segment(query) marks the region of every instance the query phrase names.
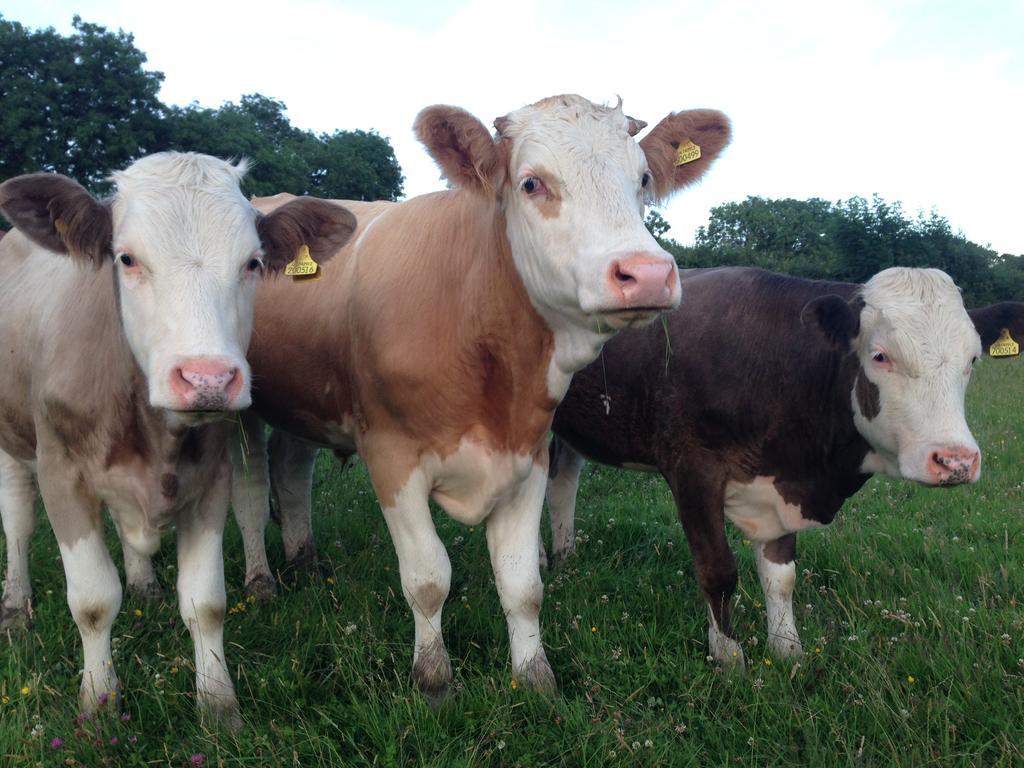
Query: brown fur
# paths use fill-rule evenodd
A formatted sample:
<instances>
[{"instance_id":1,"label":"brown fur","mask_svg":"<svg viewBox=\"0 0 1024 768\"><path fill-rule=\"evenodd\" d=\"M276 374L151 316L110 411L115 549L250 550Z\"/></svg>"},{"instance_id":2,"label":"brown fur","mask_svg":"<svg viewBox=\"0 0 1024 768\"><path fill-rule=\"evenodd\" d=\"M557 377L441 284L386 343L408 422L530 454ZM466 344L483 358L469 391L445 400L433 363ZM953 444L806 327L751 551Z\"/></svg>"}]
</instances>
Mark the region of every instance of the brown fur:
<instances>
[{"instance_id":1,"label":"brown fur","mask_svg":"<svg viewBox=\"0 0 1024 768\"><path fill-rule=\"evenodd\" d=\"M858 368L854 390L861 413L866 420L872 420L880 414L880 393L878 387L868 379L862 368Z\"/></svg>"},{"instance_id":2,"label":"brown fur","mask_svg":"<svg viewBox=\"0 0 1024 768\"><path fill-rule=\"evenodd\" d=\"M700 178L729 142L731 137L731 128L728 118L719 111L702 109L671 114L658 123L639 143L645 154L653 177L653 195L655 200L662 200L681 188L687 186ZM676 166L675 161L679 146L689 140L701 148L701 157L692 162Z\"/></svg>"},{"instance_id":3,"label":"brown fur","mask_svg":"<svg viewBox=\"0 0 1024 768\"><path fill-rule=\"evenodd\" d=\"M1016 302L1002 302L980 308L969 310L969 314L980 336L984 355L989 353L990 347L999 337L1003 328L1007 329L1011 337L1020 344L1024 345L1024 303Z\"/></svg>"},{"instance_id":4,"label":"brown fur","mask_svg":"<svg viewBox=\"0 0 1024 768\"><path fill-rule=\"evenodd\" d=\"M504 183L506 163L501 150L483 124L474 116L460 108L440 105L421 110L414 123L414 132L440 166L445 177L454 185L491 194Z\"/></svg>"},{"instance_id":5,"label":"brown fur","mask_svg":"<svg viewBox=\"0 0 1024 768\"><path fill-rule=\"evenodd\" d=\"M112 232L112 219L109 205L97 201L78 183L64 176L56 174L37 173L15 177L0 185L0 209L13 224L35 242L48 250L73 256L99 265L110 256Z\"/></svg>"},{"instance_id":6,"label":"brown fur","mask_svg":"<svg viewBox=\"0 0 1024 768\"><path fill-rule=\"evenodd\" d=\"M355 217L347 210L327 201L314 198L294 198L268 215L260 217L257 221L257 230L263 245L268 268L272 271L281 270L294 259L300 247L305 244L310 247L310 254L314 261L321 263L328 261L349 238L357 226Z\"/></svg>"},{"instance_id":7,"label":"brown fur","mask_svg":"<svg viewBox=\"0 0 1024 768\"><path fill-rule=\"evenodd\" d=\"M357 425L356 442L370 469L381 503L388 507L425 452L448 457L465 436L492 450L546 457L544 439L555 405L547 394L546 376L554 339L531 304L512 261L503 218L494 200L462 190L424 195L401 204L346 202L360 220L360 232L338 255L334 269L320 282L303 286L276 280L261 286L257 302L254 336L250 351L256 406L270 423L325 446L334 443L329 426L347 420ZM304 340L284 347L281 339Z\"/></svg>"}]
</instances>

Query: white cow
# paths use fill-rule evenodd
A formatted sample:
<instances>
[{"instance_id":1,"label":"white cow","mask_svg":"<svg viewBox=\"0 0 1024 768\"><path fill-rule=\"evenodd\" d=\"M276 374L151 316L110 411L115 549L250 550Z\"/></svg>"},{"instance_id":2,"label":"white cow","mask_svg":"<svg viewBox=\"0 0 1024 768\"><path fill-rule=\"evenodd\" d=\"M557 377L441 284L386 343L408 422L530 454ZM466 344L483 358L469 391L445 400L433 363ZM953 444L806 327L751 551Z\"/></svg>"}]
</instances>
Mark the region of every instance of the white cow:
<instances>
[{"instance_id":1,"label":"white cow","mask_svg":"<svg viewBox=\"0 0 1024 768\"><path fill-rule=\"evenodd\" d=\"M253 303L259 276L281 269L305 243L317 260L329 259L354 230L354 217L344 208L313 199L298 199L264 217L239 192L245 167L197 154L165 153L144 158L113 177L117 191L112 199L100 202L67 177L45 174L18 177L0 185L0 210L17 227L0 241L0 506L7 542L8 566L3 601L4 624L26 622L31 613L26 552L34 524L32 473L36 475L47 514L58 540L67 581L68 603L82 638L85 663L79 702L84 711L94 710L103 694L119 689L111 655L110 632L121 602L121 584L102 537L100 507L106 504L122 537L130 568L146 567L164 528L177 524L179 607L194 641L199 708L237 725L237 702L223 652L224 592L221 538L231 483L226 447L233 425L216 419L250 404L250 372L244 356L252 330Z\"/></svg>"}]
</instances>

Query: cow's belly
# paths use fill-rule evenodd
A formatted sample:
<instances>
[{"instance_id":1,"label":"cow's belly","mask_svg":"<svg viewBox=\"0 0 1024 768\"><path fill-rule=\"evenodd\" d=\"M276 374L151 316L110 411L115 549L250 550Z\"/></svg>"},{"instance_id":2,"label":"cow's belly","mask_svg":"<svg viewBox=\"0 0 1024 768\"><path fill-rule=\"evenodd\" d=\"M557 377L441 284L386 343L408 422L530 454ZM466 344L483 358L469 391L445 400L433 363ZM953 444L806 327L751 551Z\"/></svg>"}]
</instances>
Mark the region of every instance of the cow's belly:
<instances>
[{"instance_id":1,"label":"cow's belly","mask_svg":"<svg viewBox=\"0 0 1024 768\"><path fill-rule=\"evenodd\" d=\"M804 517L800 505L786 502L774 486L774 477L763 476L746 483L731 481L726 484L724 513L752 541L771 541L790 533L822 525L818 521Z\"/></svg>"},{"instance_id":2,"label":"cow's belly","mask_svg":"<svg viewBox=\"0 0 1024 768\"><path fill-rule=\"evenodd\" d=\"M132 460L107 467L93 466L91 474L92 487L104 503L117 523L123 537L138 552L151 555L158 549L161 533L169 529L181 511L195 506L211 486L219 468L218 462L226 462L226 457L210 456L197 465L187 462L162 467L139 460Z\"/></svg>"},{"instance_id":3,"label":"cow's belly","mask_svg":"<svg viewBox=\"0 0 1024 768\"><path fill-rule=\"evenodd\" d=\"M443 459L435 455L426 457L421 463L419 469L429 484L431 497L453 518L467 525L476 525L485 519L499 502L509 499L516 494L529 474L534 462L533 456L492 450L477 443L463 439L456 451Z\"/></svg>"}]
</instances>

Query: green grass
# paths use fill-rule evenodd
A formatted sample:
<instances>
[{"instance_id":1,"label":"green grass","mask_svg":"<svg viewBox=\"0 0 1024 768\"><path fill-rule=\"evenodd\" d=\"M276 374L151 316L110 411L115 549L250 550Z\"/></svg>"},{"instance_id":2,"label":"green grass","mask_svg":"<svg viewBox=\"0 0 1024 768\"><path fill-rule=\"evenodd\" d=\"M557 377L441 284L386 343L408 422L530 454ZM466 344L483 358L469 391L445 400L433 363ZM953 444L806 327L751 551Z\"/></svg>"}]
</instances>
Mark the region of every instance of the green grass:
<instances>
[{"instance_id":1,"label":"green grass","mask_svg":"<svg viewBox=\"0 0 1024 768\"><path fill-rule=\"evenodd\" d=\"M106 712L97 745L94 722L75 722L79 637L65 603L57 548L45 522L32 543L37 625L31 634L0 639L0 745L0 765L188 765L191 754L204 753L207 765L665 766L868 765L890 766L1024 765L1024 532L1021 525L1024 502L1024 362L984 360L969 392L968 418L985 455L983 479L975 486L944 491L876 478L848 503L832 527L800 537L796 613L807 655L799 664L766 659L764 609L750 549L734 534L741 578L734 617L748 661L747 672L729 675L706 662L706 614L668 492L659 477L588 467L578 508L579 555L547 577L542 627L561 695L549 701L512 685L505 625L495 593L482 528L468 529L438 515L438 527L452 557L453 582L444 622L457 688L440 708L432 711L411 686L412 621L401 593L395 555L363 468L341 475L327 455L320 458L315 487L315 527L324 569L264 605L249 605L227 619L227 651L247 727L237 735L206 731L197 723L192 700L191 644L173 602L173 546L168 538L156 563L170 602L157 606L126 601L115 627L115 655L125 692L126 723ZM243 601L241 541L232 522L226 541L229 605ZM281 541L271 532L272 562L281 566ZM57 751L47 745L56 736L65 742Z\"/></svg>"}]
</instances>

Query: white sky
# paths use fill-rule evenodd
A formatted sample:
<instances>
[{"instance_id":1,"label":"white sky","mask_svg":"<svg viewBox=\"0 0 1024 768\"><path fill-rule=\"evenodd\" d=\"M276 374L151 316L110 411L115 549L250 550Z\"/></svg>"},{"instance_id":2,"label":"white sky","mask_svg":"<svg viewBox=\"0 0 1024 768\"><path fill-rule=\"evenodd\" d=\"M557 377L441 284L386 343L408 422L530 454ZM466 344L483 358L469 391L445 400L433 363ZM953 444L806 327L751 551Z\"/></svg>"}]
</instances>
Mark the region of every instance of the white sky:
<instances>
[{"instance_id":1,"label":"white sky","mask_svg":"<svg viewBox=\"0 0 1024 768\"><path fill-rule=\"evenodd\" d=\"M476 0L284 0L139 2L135 0L4 0L3 17L34 28L52 26L67 34L75 11L88 21L133 33L136 45L149 56L148 67L166 74L161 97L166 103L217 107L253 91L284 101L292 124L317 131L372 128L390 139L405 175L408 196L441 188L437 169L412 135L411 126L418 109L436 102L463 106L489 126L493 118L550 94L574 92L603 103L622 95L626 112L653 125L668 112L697 107L719 108L733 119L734 143L698 186L680 193L660 212L674 226L669 235L687 244L715 205L751 196L836 199L879 194L913 212L935 209L970 239L1001 252L1024 253L1024 0L946 2L942 0L724 0L654 1Z\"/></svg>"}]
</instances>

